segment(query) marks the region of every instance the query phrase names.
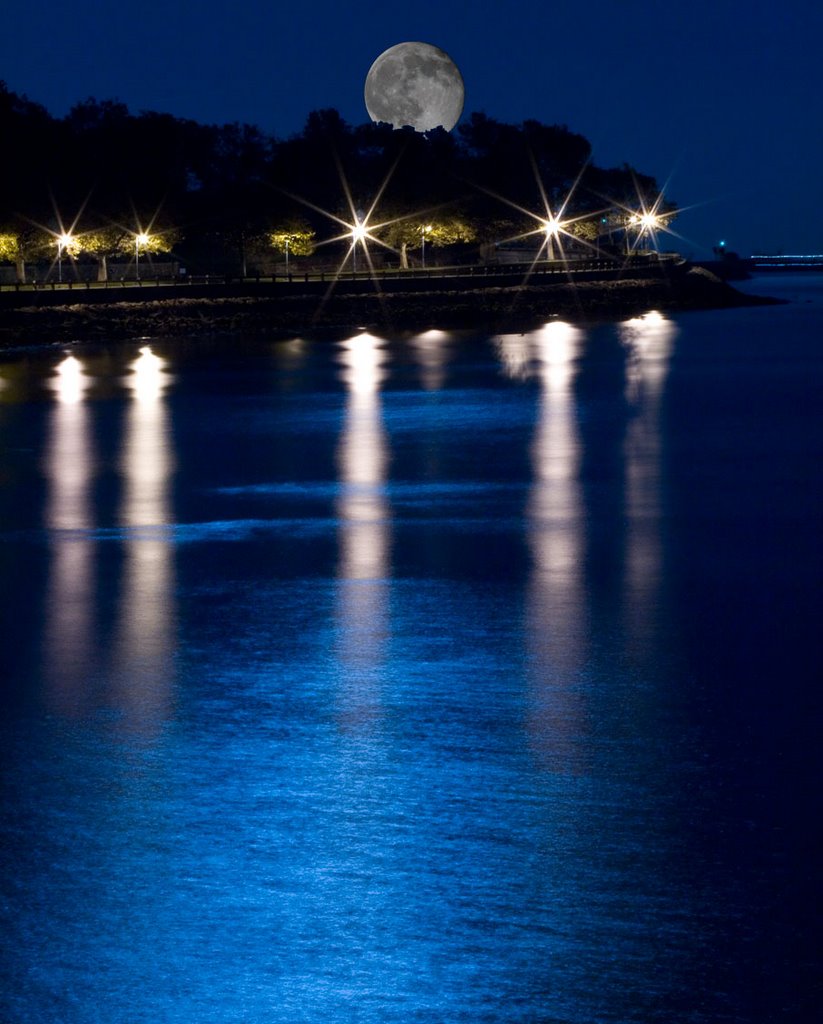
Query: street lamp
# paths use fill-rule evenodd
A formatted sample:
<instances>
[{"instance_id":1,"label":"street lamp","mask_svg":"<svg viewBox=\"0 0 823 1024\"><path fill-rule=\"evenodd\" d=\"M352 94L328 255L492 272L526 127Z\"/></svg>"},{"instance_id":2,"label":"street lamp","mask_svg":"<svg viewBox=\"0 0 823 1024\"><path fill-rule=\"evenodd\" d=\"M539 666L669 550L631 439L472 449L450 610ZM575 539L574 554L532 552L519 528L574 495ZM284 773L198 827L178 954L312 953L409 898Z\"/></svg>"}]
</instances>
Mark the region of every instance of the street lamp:
<instances>
[{"instance_id":1,"label":"street lamp","mask_svg":"<svg viewBox=\"0 0 823 1024\"><path fill-rule=\"evenodd\" d=\"M358 222L351 230L351 235L353 240L352 244L353 248L353 269L356 274L357 271L357 247L358 243L362 244L364 239L366 236L366 230L364 226Z\"/></svg>"},{"instance_id":2,"label":"street lamp","mask_svg":"<svg viewBox=\"0 0 823 1024\"><path fill-rule=\"evenodd\" d=\"M289 269L289 239L290 238L286 237L285 242L285 270L286 276L288 279Z\"/></svg>"},{"instance_id":3,"label":"street lamp","mask_svg":"<svg viewBox=\"0 0 823 1024\"><path fill-rule=\"evenodd\" d=\"M421 226L422 251L421 256L422 268L425 269L425 252L426 234L432 230L432 226L430 223L429 225Z\"/></svg>"},{"instance_id":4,"label":"street lamp","mask_svg":"<svg viewBox=\"0 0 823 1024\"><path fill-rule=\"evenodd\" d=\"M149 241L149 235L145 233L139 233L135 235L135 256L136 276L136 280L140 281L139 264L139 248L141 245L145 247Z\"/></svg>"},{"instance_id":5,"label":"street lamp","mask_svg":"<svg viewBox=\"0 0 823 1024\"><path fill-rule=\"evenodd\" d=\"M651 246L655 249L657 248L655 232L661 223L660 219L655 213L647 212L641 215L639 219L640 223L640 235L647 234L651 241Z\"/></svg>"},{"instance_id":6,"label":"street lamp","mask_svg":"<svg viewBox=\"0 0 823 1024\"><path fill-rule=\"evenodd\" d=\"M635 213L630 216L628 221L628 225L636 229L638 241L645 233L652 237L655 231L660 227L662 222L660 217L656 213L643 211L642 213ZM629 235L627 226L626 232L627 252L629 252Z\"/></svg>"},{"instance_id":7,"label":"street lamp","mask_svg":"<svg viewBox=\"0 0 823 1024\"><path fill-rule=\"evenodd\" d=\"M58 258L58 279L61 284L62 282L62 256L64 249L67 249L73 243L73 237L67 233L57 236Z\"/></svg>"},{"instance_id":8,"label":"street lamp","mask_svg":"<svg viewBox=\"0 0 823 1024\"><path fill-rule=\"evenodd\" d=\"M550 215L549 219L544 222L544 229L546 237L547 260L554 260L554 240L558 237L560 229L560 224L554 217Z\"/></svg>"}]
</instances>

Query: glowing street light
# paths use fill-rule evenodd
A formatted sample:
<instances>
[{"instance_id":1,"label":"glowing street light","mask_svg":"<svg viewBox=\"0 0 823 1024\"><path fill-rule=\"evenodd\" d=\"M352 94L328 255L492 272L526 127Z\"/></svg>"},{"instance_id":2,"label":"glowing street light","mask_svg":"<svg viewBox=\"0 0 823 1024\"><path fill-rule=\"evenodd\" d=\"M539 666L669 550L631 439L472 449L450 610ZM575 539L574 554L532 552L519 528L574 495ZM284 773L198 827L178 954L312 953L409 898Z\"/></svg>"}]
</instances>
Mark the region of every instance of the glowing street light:
<instances>
[{"instance_id":1,"label":"glowing street light","mask_svg":"<svg viewBox=\"0 0 823 1024\"><path fill-rule=\"evenodd\" d=\"M629 228L636 230L636 241L638 241L643 232L643 226L642 219L647 214L632 213L628 218L625 231L626 249L626 253L629 254L632 252L632 246L630 238Z\"/></svg>"},{"instance_id":2,"label":"glowing street light","mask_svg":"<svg viewBox=\"0 0 823 1024\"><path fill-rule=\"evenodd\" d=\"M57 237L58 259L58 281L62 284L62 257L63 251L69 248L72 244L74 240L72 234L64 233Z\"/></svg>"},{"instance_id":3,"label":"glowing street light","mask_svg":"<svg viewBox=\"0 0 823 1024\"><path fill-rule=\"evenodd\" d=\"M426 234L432 231L432 226L430 223L429 225L421 226L421 234L422 254L421 256L422 268L425 269L425 252Z\"/></svg>"},{"instance_id":4,"label":"glowing street light","mask_svg":"<svg viewBox=\"0 0 823 1024\"><path fill-rule=\"evenodd\" d=\"M559 236L561 229L561 225L559 221L552 216L543 223L543 227L546 237L547 260L554 260L554 242Z\"/></svg>"},{"instance_id":5,"label":"glowing street light","mask_svg":"<svg viewBox=\"0 0 823 1024\"><path fill-rule=\"evenodd\" d=\"M644 211L641 213L633 213L628 217L626 232L626 242L627 252L630 251L629 233L628 226L636 229L638 241L644 234L653 235L657 230L663 226L663 221L660 216L651 211Z\"/></svg>"},{"instance_id":6,"label":"glowing street light","mask_svg":"<svg viewBox=\"0 0 823 1024\"><path fill-rule=\"evenodd\" d=\"M367 234L365 226L358 221L351 229L353 260L353 267L355 274L357 271L357 248L358 244L364 244L364 240Z\"/></svg>"},{"instance_id":7,"label":"glowing street light","mask_svg":"<svg viewBox=\"0 0 823 1024\"><path fill-rule=\"evenodd\" d=\"M139 250L140 246L145 247L149 242L149 235L145 233L139 233L135 235L135 256L136 276L136 280L140 281L139 264Z\"/></svg>"}]
</instances>

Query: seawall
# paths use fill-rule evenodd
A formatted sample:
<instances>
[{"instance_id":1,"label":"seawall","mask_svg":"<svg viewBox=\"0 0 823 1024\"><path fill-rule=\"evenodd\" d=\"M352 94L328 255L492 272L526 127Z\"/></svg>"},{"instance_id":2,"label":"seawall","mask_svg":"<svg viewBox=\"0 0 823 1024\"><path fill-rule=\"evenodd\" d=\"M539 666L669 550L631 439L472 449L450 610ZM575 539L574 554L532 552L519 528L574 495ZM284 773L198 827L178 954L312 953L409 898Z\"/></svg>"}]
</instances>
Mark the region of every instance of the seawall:
<instances>
[{"instance_id":1,"label":"seawall","mask_svg":"<svg viewBox=\"0 0 823 1024\"><path fill-rule=\"evenodd\" d=\"M415 280L414 287L395 288L365 280L308 288L299 286L278 294L225 294L215 287L193 295L190 287L183 295L155 297L141 290L141 301L124 301L114 292L91 292L109 299L65 304L53 300L60 292L49 293L50 302L15 305L0 300L0 344L4 346L76 340L185 335L207 332L263 332L277 337L316 330L345 330L366 327L376 330L423 330L434 327L483 329L491 331L528 329L555 317L584 322L626 317L646 312L728 308L737 306L770 304L778 300L745 295L702 268L682 268L653 276L604 276L523 283L522 275L515 284L503 283L470 287L452 278Z\"/></svg>"}]
</instances>

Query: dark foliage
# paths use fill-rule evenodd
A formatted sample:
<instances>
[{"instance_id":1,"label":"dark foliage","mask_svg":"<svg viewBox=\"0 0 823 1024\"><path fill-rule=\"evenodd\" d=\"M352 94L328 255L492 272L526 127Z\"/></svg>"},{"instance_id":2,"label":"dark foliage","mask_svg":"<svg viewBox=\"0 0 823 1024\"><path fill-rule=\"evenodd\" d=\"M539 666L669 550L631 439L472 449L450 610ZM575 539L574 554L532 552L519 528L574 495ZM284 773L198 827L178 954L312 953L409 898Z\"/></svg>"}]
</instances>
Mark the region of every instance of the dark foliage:
<instances>
[{"instance_id":1,"label":"dark foliage","mask_svg":"<svg viewBox=\"0 0 823 1024\"><path fill-rule=\"evenodd\" d=\"M348 125L334 108L311 112L301 133L278 141L248 124L203 125L157 112L132 113L120 102L88 99L75 105L64 118L53 118L42 106L12 92L0 81L0 136L4 158L0 163L0 232L88 230L108 222L133 232L173 226L182 240L176 251L195 270L243 271L270 231L299 220L321 240L345 231L321 210L351 222L351 203L358 216L365 215L381 193L372 221L446 209L474 225L477 240L492 240L536 226L523 210L539 215L548 205L555 210L577 183L569 210L576 216L594 214L613 203L632 206L657 199L657 183L629 168L606 170L591 165L589 141L565 127L529 120L520 125L503 124L476 112L452 135L440 129L423 135L381 124Z\"/></svg>"}]
</instances>

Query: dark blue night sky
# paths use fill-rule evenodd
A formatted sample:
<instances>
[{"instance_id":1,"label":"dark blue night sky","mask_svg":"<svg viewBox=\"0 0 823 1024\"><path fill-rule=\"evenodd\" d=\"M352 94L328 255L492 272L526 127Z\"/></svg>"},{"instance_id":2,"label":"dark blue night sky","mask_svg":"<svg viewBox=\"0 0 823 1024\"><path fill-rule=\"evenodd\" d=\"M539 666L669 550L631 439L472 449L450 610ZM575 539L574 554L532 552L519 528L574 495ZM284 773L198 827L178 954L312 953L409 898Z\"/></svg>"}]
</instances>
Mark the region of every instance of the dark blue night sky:
<instances>
[{"instance_id":1,"label":"dark blue night sky","mask_svg":"<svg viewBox=\"0 0 823 1024\"><path fill-rule=\"evenodd\" d=\"M669 184L667 194L679 205L692 207L678 220L682 252L702 255L722 238L741 254L771 251L810 253L823 251L823 218L818 193L823 174L822 83L817 59L823 35L823 7L817 0L664 2L660 0L589 0L584 4L553 4L535 0L505 4L492 0L419 0L414 4L316 2L283 4L268 0L176 0L172 3L120 4L90 0L79 5L44 0L32 5L15 5L0 37L0 79L60 116L81 98L120 99L134 111L154 109L205 122L251 122L282 138L300 130L310 110L335 106L351 124L368 120L361 91L370 64L383 49L403 40L425 40L446 49L460 68L466 84L465 114L478 110L512 123L529 118L566 125L589 138L599 165L631 164Z\"/></svg>"}]
</instances>

